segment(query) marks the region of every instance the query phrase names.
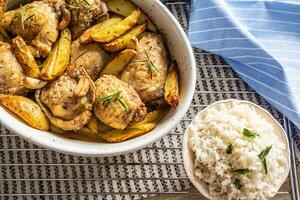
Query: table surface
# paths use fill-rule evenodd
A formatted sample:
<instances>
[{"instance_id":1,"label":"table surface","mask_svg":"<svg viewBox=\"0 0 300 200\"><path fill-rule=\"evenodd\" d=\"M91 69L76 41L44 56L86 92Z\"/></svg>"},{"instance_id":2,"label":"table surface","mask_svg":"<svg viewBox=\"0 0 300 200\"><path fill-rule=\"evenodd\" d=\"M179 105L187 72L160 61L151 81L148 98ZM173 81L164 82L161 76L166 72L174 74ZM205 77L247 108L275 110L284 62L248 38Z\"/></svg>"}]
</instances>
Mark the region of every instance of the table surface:
<instances>
[{"instance_id":1,"label":"table surface","mask_svg":"<svg viewBox=\"0 0 300 200\"><path fill-rule=\"evenodd\" d=\"M183 199L201 199L198 192L193 188L186 175L183 167L181 150L183 133L195 115L209 104L219 100L233 98L237 99L248 100L260 105L270 111L279 122L286 126L285 118L267 102L244 82L238 76L225 62L220 56L194 49L197 65L197 81L196 90L192 104L186 115L177 127L163 138L145 149L127 155L102 158L93 158L73 156L47 150L32 144L15 135L1 126L0 131L0 199L110 199L139 199L155 195L160 195L152 198L153 200L164 199L178 200ZM177 3L168 3L167 6L181 24L186 32L188 25L189 4L182 2ZM274 199L282 200L291 198L289 181L287 181ZM297 129L292 126L292 132L296 135Z\"/></svg>"}]
</instances>

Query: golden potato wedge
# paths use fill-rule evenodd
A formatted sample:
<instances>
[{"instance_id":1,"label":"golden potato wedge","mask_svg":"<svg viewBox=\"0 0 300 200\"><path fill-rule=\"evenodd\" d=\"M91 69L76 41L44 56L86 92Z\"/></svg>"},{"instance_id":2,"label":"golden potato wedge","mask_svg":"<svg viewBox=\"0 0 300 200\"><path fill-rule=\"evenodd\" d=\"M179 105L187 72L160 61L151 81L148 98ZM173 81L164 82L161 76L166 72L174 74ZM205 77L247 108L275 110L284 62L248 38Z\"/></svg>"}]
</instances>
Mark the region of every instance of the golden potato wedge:
<instances>
[{"instance_id":1,"label":"golden potato wedge","mask_svg":"<svg viewBox=\"0 0 300 200\"><path fill-rule=\"evenodd\" d=\"M69 63L70 54L71 42L71 33L69 29L64 29L61 33L60 37L56 42L49 55L43 65L43 67L41 73L41 78L44 80L52 80L61 75L65 70Z\"/></svg>"},{"instance_id":2,"label":"golden potato wedge","mask_svg":"<svg viewBox=\"0 0 300 200\"><path fill-rule=\"evenodd\" d=\"M124 130L114 130L110 131L100 134L103 139L108 142L113 143L121 142L129 139L143 135L149 132L155 128L157 124L153 123L146 123L144 124L139 124L131 126Z\"/></svg>"},{"instance_id":3,"label":"golden potato wedge","mask_svg":"<svg viewBox=\"0 0 300 200\"><path fill-rule=\"evenodd\" d=\"M131 2L127 0L112 0L106 3L109 10L110 11L126 17L135 10L137 9L137 6L135 5ZM142 13L138 21L138 24L142 24L146 22L147 22L147 27L150 31L155 32L157 31L156 27L150 19L143 13Z\"/></svg>"},{"instance_id":4,"label":"golden potato wedge","mask_svg":"<svg viewBox=\"0 0 300 200\"><path fill-rule=\"evenodd\" d=\"M179 103L179 76L176 62L172 62L169 68L164 90L164 97L166 102L170 105L174 107L176 107Z\"/></svg>"},{"instance_id":5,"label":"golden potato wedge","mask_svg":"<svg viewBox=\"0 0 300 200\"><path fill-rule=\"evenodd\" d=\"M120 74L125 68L135 56L136 55L136 51L131 49L126 49L121 52L110 62L106 65L100 74L100 76L107 74L115 75L116 76Z\"/></svg>"},{"instance_id":6,"label":"golden potato wedge","mask_svg":"<svg viewBox=\"0 0 300 200\"><path fill-rule=\"evenodd\" d=\"M45 131L49 130L49 124L48 120L45 116L38 104L33 101L32 100L25 97L21 96L6 95L0 94L0 104L2 105L17 115L26 122L33 127L37 129Z\"/></svg>"},{"instance_id":7,"label":"golden potato wedge","mask_svg":"<svg viewBox=\"0 0 300 200\"><path fill-rule=\"evenodd\" d=\"M92 115L92 116L89 122L88 121L88 125L87 125L90 130L94 133L98 133L98 120L95 115Z\"/></svg>"},{"instance_id":8,"label":"golden potato wedge","mask_svg":"<svg viewBox=\"0 0 300 200\"><path fill-rule=\"evenodd\" d=\"M87 126L88 126L88 127L93 133L97 133L106 132L112 130L112 128L106 125L99 120L97 118L95 115L92 115L92 116Z\"/></svg>"},{"instance_id":9,"label":"golden potato wedge","mask_svg":"<svg viewBox=\"0 0 300 200\"><path fill-rule=\"evenodd\" d=\"M113 41L109 43L104 44L103 46L106 51L112 52L119 51L126 48L132 48L132 40L140 35L145 31L146 27L146 23L137 26L132 29L122 36Z\"/></svg>"},{"instance_id":10,"label":"golden potato wedge","mask_svg":"<svg viewBox=\"0 0 300 200\"><path fill-rule=\"evenodd\" d=\"M92 39L97 42L103 42L101 43L110 42L119 37L125 33L133 27L137 23L139 16L140 18L141 13L139 9L135 10L130 14L130 15L120 22L111 26L96 32L92 32L91 35Z\"/></svg>"},{"instance_id":11,"label":"golden potato wedge","mask_svg":"<svg viewBox=\"0 0 300 200\"><path fill-rule=\"evenodd\" d=\"M132 127L136 127L134 126L139 125L149 123L156 123L160 121L160 120L164 115L166 111L167 110L159 109L161 110L157 110L147 113L143 121L137 123L131 126Z\"/></svg>"},{"instance_id":12,"label":"golden potato wedge","mask_svg":"<svg viewBox=\"0 0 300 200\"><path fill-rule=\"evenodd\" d=\"M108 19L97 24L93 26L88 29L81 35L79 39L81 43L88 43L93 41L91 34L94 34L99 31L107 28L122 21L124 19L120 17L113 17L109 19Z\"/></svg>"},{"instance_id":13,"label":"golden potato wedge","mask_svg":"<svg viewBox=\"0 0 300 200\"><path fill-rule=\"evenodd\" d=\"M34 78L39 78L40 76L40 70L38 66L30 49L22 38L23 37L18 36L13 39L12 40L12 47L17 59L20 63L22 67L26 74L27 75Z\"/></svg>"}]
</instances>

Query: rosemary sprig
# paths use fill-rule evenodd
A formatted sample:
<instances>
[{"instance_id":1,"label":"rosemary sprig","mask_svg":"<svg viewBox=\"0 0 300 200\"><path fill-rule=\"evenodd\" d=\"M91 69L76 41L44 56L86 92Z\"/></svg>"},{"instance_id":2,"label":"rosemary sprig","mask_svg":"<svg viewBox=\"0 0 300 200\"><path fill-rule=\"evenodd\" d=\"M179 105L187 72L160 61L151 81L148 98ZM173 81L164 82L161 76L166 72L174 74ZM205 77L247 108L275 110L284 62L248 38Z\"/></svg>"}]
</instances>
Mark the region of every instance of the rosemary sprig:
<instances>
[{"instance_id":1,"label":"rosemary sprig","mask_svg":"<svg viewBox=\"0 0 300 200\"><path fill-rule=\"evenodd\" d=\"M152 80L153 73L153 69L155 69L159 74L160 72L153 62L150 58L149 53L148 55L147 51L145 51L145 55L146 55L148 62L149 60L148 67L148 75L149 73Z\"/></svg>"},{"instance_id":2,"label":"rosemary sprig","mask_svg":"<svg viewBox=\"0 0 300 200\"><path fill-rule=\"evenodd\" d=\"M233 184L234 184L237 189L240 190L241 190L242 186L239 179L235 179Z\"/></svg>"},{"instance_id":3,"label":"rosemary sprig","mask_svg":"<svg viewBox=\"0 0 300 200\"><path fill-rule=\"evenodd\" d=\"M264 169L264 171L267 175L268 172L266 160L266 158L270 151L272 147L272 145L270 146L268 146L258 155L259 159L261 162Z\"/></svg>"},{"instance_id":4,"label":"rosemary sprig","mask_svg":"<svg viewBox=\"0 0 300 200\"><path fill-rule=\"evenodd\" d=\"M246 175L251 171L247 168L243 168L241 169L237 169L233 170L233 172L238 173L244 175Z\"/></svg>"},{"instance_id":5,"label":"rosemary sprig","mask_svg":"<svg viewBox=\"0 0 300 200\"><path fill-rule=\"evenodd\" d=\"M243 129L243 134L248 140L253 141L254 140L256 136L258 136L260 135L255 132L246 128Z\"/></svg>"},{"instance_id":6,"label":"rosemary sprig","mask_svg":"<svg viewBox=\"0 0 300 200\"><path fill-rule=\"evenodd\" d=\"M127 105L123 100L121 97L120 99L121 91L119 91L115 93L101 98L96 99L96 102L99 103L103 103L109 106L115 111L116 111L114 105L113 107L112 101L116 101L123 107L126 112L130 111L129 110Z\"/></svg>"},{"instance_id":7,"label":"rosemary sprig","mask_svg":"<svg viewBox=\"0 0 300 200\"><path fill-rule=\"evenodd\" d=\"M233 146L233 144L231 143L227 146L226 150L226 154L232 154Z\"/></svg>"},{"instance_id":8,"label":"rosemary sprig","mask_svg":"<svg viewBox=\"0 0 300 200\"><path fill-rule=\"evenodd\" d=\"M19 7L21 8L17 10L16 13L20 21L22 30L25 30L24 23L28 20L34 16L34 14L33 14L29 16L28 17L27 9L26 9L22 6Z\"/></svg>"}]
</instances>

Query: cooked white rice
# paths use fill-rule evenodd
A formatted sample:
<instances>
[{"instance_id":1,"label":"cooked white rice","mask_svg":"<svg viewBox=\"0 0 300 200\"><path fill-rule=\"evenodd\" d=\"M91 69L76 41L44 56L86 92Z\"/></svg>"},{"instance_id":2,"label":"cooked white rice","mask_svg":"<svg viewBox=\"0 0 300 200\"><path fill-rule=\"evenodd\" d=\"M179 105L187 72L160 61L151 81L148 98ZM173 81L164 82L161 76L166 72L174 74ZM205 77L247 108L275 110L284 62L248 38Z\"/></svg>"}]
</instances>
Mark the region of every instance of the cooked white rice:
<instances>
[{"instance_id":1,"label":"cooked white rice","mask_svg":"<svg viewBox=\"0 0 300 200\"><path fill-rule=\"evenodd\" d=\"M229 199L242 199L249 200L268 199L276 194L279 185L285 175L285 171L287 159L285 155L286 146L275 134L272 125L256 112L254 107L241 103L221 103L210 108L200 116L196 118L190 128L189 148L195 153L194 172L196 176L207 184L210 195L223 195ZM266 158L267 168L267 175L258 156L266 147L272 145L272 148ZM243 134L244 127L259 134L253 141L249 141ZM236 169L250 169L249 173L245 175L232 171ZM234 146L231 154L226 154L226 150L230 142ZM234 183L235 179L239 180L241 187L239 190Z\"/></svg>"}]
</instances>

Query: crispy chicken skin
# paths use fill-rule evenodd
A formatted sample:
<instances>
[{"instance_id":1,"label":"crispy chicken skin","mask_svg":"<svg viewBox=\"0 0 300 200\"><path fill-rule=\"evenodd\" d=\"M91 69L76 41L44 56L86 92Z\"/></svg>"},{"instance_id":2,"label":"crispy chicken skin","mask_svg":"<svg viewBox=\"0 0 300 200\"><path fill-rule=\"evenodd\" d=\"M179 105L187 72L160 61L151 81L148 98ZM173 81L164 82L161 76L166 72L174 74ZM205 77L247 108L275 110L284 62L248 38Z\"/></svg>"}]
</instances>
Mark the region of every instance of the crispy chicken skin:
<instances>
[{"instance_id":1,"label":"crispy chicken skin","mask_svg":"<svg viewBox=\"0 0 300 200\"><path fill-rule=\"evenodd\" d=\"M36 56L46 57L50 53L52 45L56 40L58 36L58 30L67 27L69 18L64 18L64 24L60 24L59 21L62 15L66 16L68 12L65 7L64 0L50 0L48 1L35 1L31 3L25 5L17 9L3 13L3 17L0 21L0 25L7 30L13 34L21 36L24 40L33 47L32 50Z\"/></svg>"},{"instance_id":2,"label":"crispy chicken skin","mask_svg":"<svg viewBox=\"0 0 300 200\"><path fill-rule=\"evenodd\" d=\"M50 84L49 84L41 90L37 90L36 95L36 99L39 104L42 108L46 115L52 123L56 126L69 131L74 131L78 130L84 126L88 122L90 118L93 105L95 98L95 88L94 84L87 74L83 68L74 68L71 70L66 72L57 79Z\"/></svg>"},{"instance_id":3,"label":"crispy chicken skin","mask_svg":"<svg viewBox=\"0 0 300 200\"><path fill-rule=\"evenodd\" d=\"M114 128L119 129L125 129L129 125L136 122L142 121L147 113L147 111L145 106L142 102L139 96L135 90L131 86L120 80L116 77L111 75L104 75L97 80L95 84L96 86L96 101L94 105L94 112L98 119L107 125ZM107 102L100 102L98 100L117 93L120 92L120 96L119 97L129 109L127 110L115 99L110 100L111 105Z\"/></svg>"},{"instance_id":4,"label":"crispy chicken skin","mask_svg":"<svg viewBox=\"0 0 300 200\"><path fill-rule=\"evenodd\" d=\"M72 43L71 50L71 59L70 61L71 65L78 67L83 67L94 82L97 78L98 78L101 71L110 60L110 56L103 50L101 49L100 45L96 43L85 44L80 44L79 40L77 40Z\"/></svg>"},{"instance_id":5,"label":"crispy chicken skin","mask_svg":"<svg viewBox=\"0 0 300 200\"><path fill-rule=\"evenodd\" d=\"M108 18L108 10L105 3L100 0L70 0L69 3L72 15L71 28L73 38L77 38L87 29L93 25L99 22Z\"/></svg>"},{"instance_id":6,"label":"crispy chicken skin","mask_svg":"<svg viewBox=\"0 0 300 200\"><path fill-rule=\"evenodd\" d=\"M26 89L23 85L23 81L25 78L25 74L24 76L23 70L20 64L13 53L12 49L10 44L2 42L0 42L0 93L7 94L23 95L26 93Z\"/></svg>"},{"instance_id":7,"label":"crispy chicken skin","mask_svg":"<svg viewBox=\"0 0 300 200\"><path fill-rule=\"evenodd\" d=\"M139 40L139 45L137 49L137 54L135 58L126 68L121 75L121 80L131 85L138 93L143 101L144 102L148 102L158 98L162 97L164 92L164 86L166 79L167 75L167 71L169 62L167 52L162 38L158 34L152 33L147 33Z\"/></svg>"}]
</instances>

